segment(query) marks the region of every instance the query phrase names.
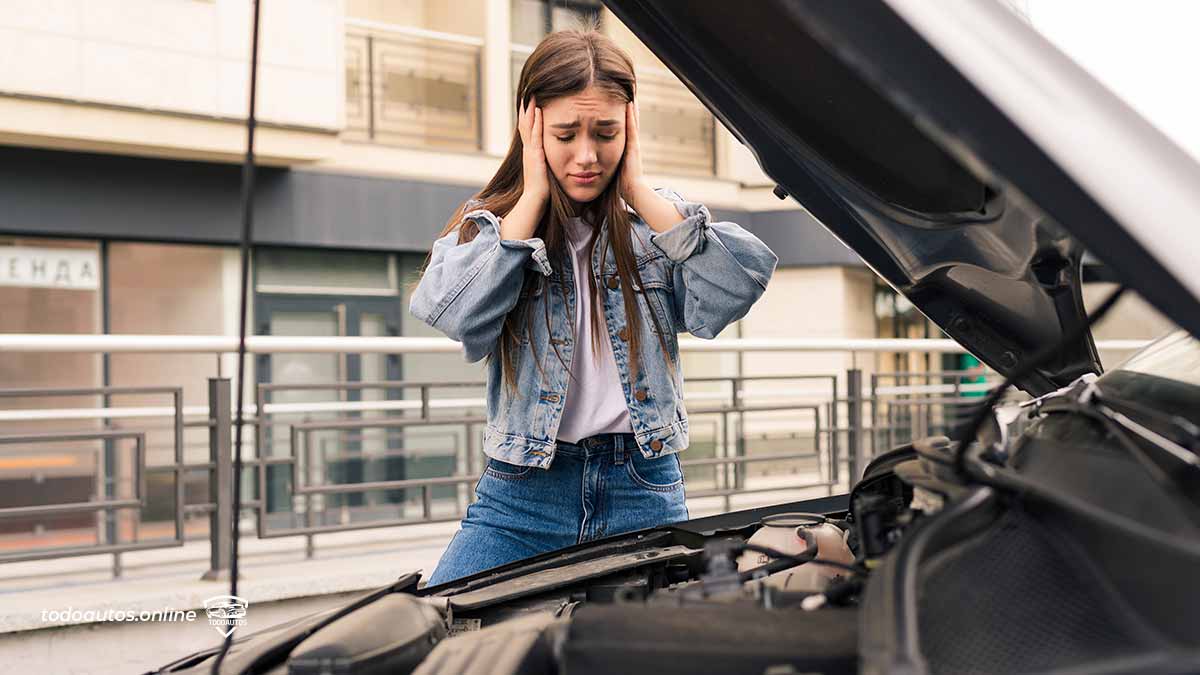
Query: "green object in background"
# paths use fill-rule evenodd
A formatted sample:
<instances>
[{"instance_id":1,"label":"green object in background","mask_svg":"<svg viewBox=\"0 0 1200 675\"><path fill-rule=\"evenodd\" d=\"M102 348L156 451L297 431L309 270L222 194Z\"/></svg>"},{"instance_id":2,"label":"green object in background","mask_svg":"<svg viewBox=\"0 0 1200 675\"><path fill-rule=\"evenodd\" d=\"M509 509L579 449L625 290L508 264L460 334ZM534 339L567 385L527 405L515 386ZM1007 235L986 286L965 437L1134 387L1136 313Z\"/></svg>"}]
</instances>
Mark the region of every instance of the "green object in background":
<instances>
[{"instance_id":1,"label":"green object in background","mask_svg":"<svg viewBox=\"0 0 1200 675\"><path fill-rule=\"evenodd\" d=\"M958 369L964 371L978 371L978 375L966 375L960 376L960 384L973 384L987 382L984 373L983 363L971 354L963 354L959 356L959 365ZM961 392L961 397L981 397L985 396L987 392L983 390L977 391L967 391Z\"/></svg>"}]
</instances>

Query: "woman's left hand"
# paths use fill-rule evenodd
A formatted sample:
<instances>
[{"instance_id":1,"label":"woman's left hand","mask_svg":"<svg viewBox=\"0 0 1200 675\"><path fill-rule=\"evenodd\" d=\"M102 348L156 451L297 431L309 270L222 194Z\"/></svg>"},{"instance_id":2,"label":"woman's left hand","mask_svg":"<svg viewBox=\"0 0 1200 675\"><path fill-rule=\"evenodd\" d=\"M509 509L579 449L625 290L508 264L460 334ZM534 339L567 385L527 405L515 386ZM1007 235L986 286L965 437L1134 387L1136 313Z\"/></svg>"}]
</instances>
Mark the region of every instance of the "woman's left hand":
<instances>
[{"instance_id":1,"label":"woman's left hand","mask_svg":"<svg viewBox=\"0 0 1200 675\"><path fill-rule=\"evenodd\" d=\"M626 105L626 142L621 173L620 189L622 198L645 222L655 232L666 232L683 219L673 204L646 185L644 181L639 136L639 115L636 103L631 102Z\"/></svg>"},{"instance_id":2,"label":"woman's left hand","mask_svg":"<svg viewBox=\"0 0 1200 675\"><path fill-rule=\"evenodd\" d=\"M639 124L638 109L636 103L632 101L625 105L625 146L621 176L620 189L622 197L625 201L636 209L635 203L643 189L643 171L639 137Z\"/></svg>"}]
</instances>

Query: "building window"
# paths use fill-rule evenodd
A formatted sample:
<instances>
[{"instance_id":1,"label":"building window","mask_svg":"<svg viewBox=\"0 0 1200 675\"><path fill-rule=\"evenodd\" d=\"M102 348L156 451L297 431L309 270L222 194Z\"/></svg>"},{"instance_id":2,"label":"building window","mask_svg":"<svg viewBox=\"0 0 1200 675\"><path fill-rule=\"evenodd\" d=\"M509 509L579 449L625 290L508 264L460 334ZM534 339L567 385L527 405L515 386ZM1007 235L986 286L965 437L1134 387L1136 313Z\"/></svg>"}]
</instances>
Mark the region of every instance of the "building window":
<instances>
[{"instance_id":1,"label":"building window","mask_svg":"<svg viewBox=\"0 0 1200 675\"><path fill-rule=\"evenodd\" d=\"M100 291L102 274L99 243L87 241L71 241L0 236L0 333L65 334L96 334L102 332ZM34 354L0 354L0 382L9 387L77 387L99 386L99 359L93 354Z\"/></svg>"},{"instance_id":2,"label":"building window","mask_svg":"<svg viewBox=\"0 0 1200 675\"><path fill-rule=\"evenodd\" d=\"M601 13L601 5L599 0L511 0L511 39L514 44L534 46L549 33L554 31L599 25Z\"/></svg>"},{"instance_id":3,"label":"building window","mask_svg":"<svg viewBox=\"0 0 1200 675\"><path fill-rule=\"evenodd\" d=\"M398 283L395 256L389 253L336 251L308 249L263 248L256 251L256 289L258 293L341 295L398 295Z\"/></svg>"}]
</instances>

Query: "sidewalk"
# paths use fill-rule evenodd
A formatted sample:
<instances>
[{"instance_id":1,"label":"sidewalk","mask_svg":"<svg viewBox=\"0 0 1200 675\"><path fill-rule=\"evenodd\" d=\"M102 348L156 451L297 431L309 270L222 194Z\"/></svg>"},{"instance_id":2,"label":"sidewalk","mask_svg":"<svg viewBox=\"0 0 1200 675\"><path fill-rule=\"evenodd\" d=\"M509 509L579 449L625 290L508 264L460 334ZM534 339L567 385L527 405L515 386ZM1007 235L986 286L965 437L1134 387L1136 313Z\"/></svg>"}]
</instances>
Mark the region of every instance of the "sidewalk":
<instances>
[{"instance_id":1,"label":"sidewalk","mask_svg":"<svg viewBox=\"0 0 1200 675\"><path fill-rule=\"evenodd\" d=\"M124 554L122 578L112 579L111 556L103 555L5 564L0 566L0 634L87 622L80 620L42 620L42 610L125 610L202 609L205 598L229 593L229 582L200 580L208 566L209 542L199 541L172 548ZM415 569L432 570L458 523L437 523L319 535L313 559L306 559L304 537L259 540L251 536L241 538L239 546L240 579L238 594L252 604L370 589L382 586Z\"/></svg>"},{"instance_id":2,"label":"sidewalk","mask_svg":"<svg viewBox=\"0 0 1200 675\"><path fill-rule=\"evenodd\" d=\"M124 577L112 579L112 556L105 555L3 564L0 569L0 672L75 674L144 673L188 654L220 644L220 636L207 622L203 607L204 599L229 593L229 583L200 580L209 565L208 541L195 541L175 548L127 553L122 558ZM241 578L237 594L248 601L246 631L253 632L311 613L344 605L362 591L380 587L413 570L431 572L458 526L457 521L317 535L313 559L305 559L305 537L260 540L251 535L242 537L239 548ZM777 492L733 496L732 511L827 495L826 489L791 490L785 488L814 477L802 474L756 477L751 487L781 487ZM43 620L43 612L68 610L101 614L111 611L199 610L197 620L179 622L157 621L118 622L63 618ZM723 497L689 499L690 516L694 518L726 512Z\"/></svg>"},{"instance_id":3,"label":"sidewalk","mask_svg":"<svg viewBox=\"0 0 1200 675\"><path fill-rule=\"evenodd\" d=\"M43 619L43 610L125 610L202 609L205 598L228 593L229 581L203 581L200 577L208 568L209 542L196 540L179 547L123 554L123 577L114 580L111 575L111 556L104 555L0 564L0 634L85 623L82 619ZM457 522L445 522L317 535L314 558L306 559L304 536L264 540L244 535L239 544L240 570L239 595L253 604L365 590L380 587L413 570L431 572L458 526ZM822 488L733 496L732 510L826 495ZM688 500L692 518L725 512L722 497ZM798 482L796 475L756 479L764 487Z\"/></svg>"}]
</instances>

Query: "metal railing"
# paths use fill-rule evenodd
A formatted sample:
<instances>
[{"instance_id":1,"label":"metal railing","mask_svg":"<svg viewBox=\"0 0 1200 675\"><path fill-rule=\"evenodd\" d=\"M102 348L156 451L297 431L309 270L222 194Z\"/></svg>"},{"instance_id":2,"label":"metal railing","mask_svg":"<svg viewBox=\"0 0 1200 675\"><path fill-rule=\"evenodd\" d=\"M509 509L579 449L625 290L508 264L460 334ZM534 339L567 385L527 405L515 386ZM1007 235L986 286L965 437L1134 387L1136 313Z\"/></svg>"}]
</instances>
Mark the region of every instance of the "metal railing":
<instances>
[{"instance_id":1,"label":"metal railing","mask_svg":"<svg viewBox=\"0 0 1200 675\"><path fill-rule=\"evenodd\" d=\"M482 39L361 20L347 19L348 30L345 40L346 122L345 137L382 143L450 150L478 150L482 144L481 89L481 71Z\"/></svg>"},{"instance_id":2,"label":"metal railing","mask_svg":"<svg viewBox=\"0 0 1200 675\"><path fill-rule=\"evenodd\" d=\"M91 499L80 502L0 508L0 521L74 513L95 513L98 518L97 526L113 521L114 511L141 508L146 502L146 442L145 432L105 429L90 431L75 431L63 433L17 434L0 435L0 446L24 446L25 451L37 452L52 443L104 442L105 447L96 454L101 457L112 452L114 441L130 439L135 442L132 466L132 496L127 498L112 498L117 486L110 475L97 485ZM113 576L121 575L121 554L126 552L183 545L184 536L183 485L183 420L182 389L177 387L148 387L136 388L102 387L81 389L16 389L0 390L0 399L48 397L102 396L107 400L114 396L133 395L170 395L173 403L174 461L171 465L154 467L154 471L170 471L174 473L176 487L173 537L167 541L108 543L97 546L62 547L49 551L0 552L0 563L109 553L113 555ZM115 539L112 528L96 528L104 531L106 540Z\"/></svg>"},{"instance_id":3,"label":"metal railing","mask_svg":"<svg viewBox=\"0 0 1200 675\"><path fill-rule=\"evenodd\" d=\"M483 388L483 382L386 381L292 385L259 384L244 416L255 429L243 453L244 485L253 488L241 503L259 538L304 536L312 556L315 534L460 519L483 469L479 445L485 402L478 394L439 399L434 390ZM978 382L979 372L873 372L865 389L862 354L897 351L939 353L962 351L950 340L683 340L681 351L811 351L852 353L851 367L843 373L685 378L692 443L682 463L689 482L688 499L719 498L728 511L735 495L847 488L874 455L911 439L947 431L995 380ZM208 516L211 562L206 578L223 578L230 548L233 475L231 381L225 377L208 379L208 406L184 407L181 387L0 390L0 400L29 397L103 396L103 407L50 410L0 410L0 422L70 420L111 425L120 420L166 418L173 443L171 461L152 465L147 461L146 436L156 428L144 422L133 428L0 435L0 448L60 442L114 442L133 439L135 446L130 494L121 497L113 484L97 490L90 501L0 508L0 522L76 512L106 513L147 508L146 475L160 473L171 475L173 535L166 539L118 542L110 532L100 545L0 552L0 562L111 553L114 577L121 575L121 553L180 545L185 541L184 516ZM236 338L0 335L0 351L166 352L213 353L218 357L236 349ZM305 352L443 353L459 351L460 345L442 338L311 338L249 337L248 350L262 354ZM331 481L328 467L368 461L409 464L432 459L440 462L441 474ZM276 393L302 391L383 391L383 399L294 402L271 402ZM358 505L355 518L335 517L349 509L329 508L327 501L381 493L400 497L374 508ZM206 462L184 462L184 428L205 428L208 433ZM111 406L113 396L170 394L170 407ZM190 472L205 475L207 500L187 502L183 476ZM1112 341L1098 345L1104 349L1135 349L1142 341ZM419 433L433 429L446 432L436 437ZM415 390L416 398L399 398Z\"/></svg>"}]
</instances>

